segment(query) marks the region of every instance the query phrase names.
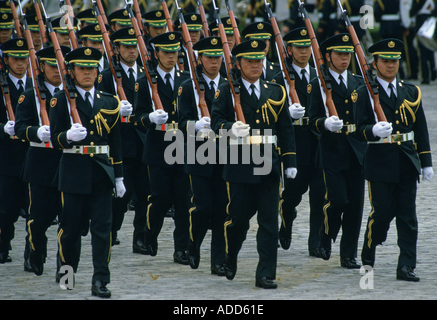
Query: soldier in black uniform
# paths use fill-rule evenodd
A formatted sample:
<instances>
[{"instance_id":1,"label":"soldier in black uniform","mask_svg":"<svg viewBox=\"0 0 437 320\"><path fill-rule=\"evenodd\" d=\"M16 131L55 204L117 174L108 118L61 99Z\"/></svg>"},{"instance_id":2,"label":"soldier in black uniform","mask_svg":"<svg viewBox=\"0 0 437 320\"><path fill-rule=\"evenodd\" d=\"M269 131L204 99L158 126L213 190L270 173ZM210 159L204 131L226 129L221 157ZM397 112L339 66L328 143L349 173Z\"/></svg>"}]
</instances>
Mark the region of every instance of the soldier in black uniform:
<instances>
[{"instance_id":1,"label":"soldier in black uniform","mask_svg":"<svg viewBox=\"0 0 437 320\"><path fill-rule=\"evenodd\" d=\"M125 9L120 9L113 11L107 18L111 29L111 33L123 28L130 27L132 26L132 22L127 10Z\"/></svg>"},{"instance_id":2,"label":"soldier in black uniform","mask_svg":"<svg viewBox=\"0 0 437 320\"><path fill-rule=\"evenodd\" d=\"M309 127L309 107L308 102L312 87L308 83L317 76L315 69L308 64L311 57L311 43L306 28L297 28L285 35L283 39L287 46L288 54L293 58L292 70L295 81L295 89L299 98L300 105L290 105L289 110L294 126L297 155L297 166L298 172L295 179L285 179L283 192L281 194L280 206L281 224L279 232L279 240L283 249L288 249L291 243L293 222L297 214L296 207L300 204L303 194L309 189L309 202L310 206L308 248L310 256L320 257L319 250L320 240L319 231L323 221L324 187L323 176L320 166L316 165L316 154L318 146L318 138ZM282 71L275 79L279 83L287 87Z\"/></svg>"},{"instance_id":3,"label":"soldier in black uniform","mask_svg":"<svg viewBox=\"0 0 437 320\"><path fill-rule=\"evenodd\" d=\"M157 83L159 96L163 109L154 110L151 100L147 79L144 77L139 80L139 87L135 105L135 111L138 116L138 124L148 129L146 136L143 158L148 167L148 173L150 181L150 195L147 209L145 243L151 256L156 256L158 248L157 239L163 224L166 213L174 204L175 211L174 218L175 225L174 235L174 262L188 265L185 251L188 245L189 236L188 231L188 201L187 194L189 186L188 178L181 163L174 163L166 159L165 151L173 142L164 140L167 131L173 132L178 126L178 115L177 94L180 84L191 77L189 73L176 70L177 53L180 49L182 35L178 32L167 32L149 40L155 46L155 53L158 63L157 70ZM183 145L176 153L183 152Z\"/></svg>"},{"instance_id":4,"label":"soldier in black uniform","mask_svg":"<svg viewBox=\"0 0 437 320\"><path fill-rule=\"evenodd\" d=\"M418 231L418 225L415 206L418 180L422 172L424 180L432 180L433 174L431 152L427 124L421 99L421 93L420 88L408 82L400 81L396 79L399 68L399 62L404 44L397 39L386 39L376 43L368 49L374 56L373 65L377 73L377 81L379 89L380 103L387 121L377 121L370 102L359 99L356 108L356 117L359 135L368 143L364 158L364 171L365 179L369 181L369 197L372 209L368 218L361 257L364 265L374 266L376 246L381 244L386 240L390 222L396 217L397 241L400 250L397 268L397 279L409 281L419 281L419 277L413 272L416 265L416 250ZM366 87L357 93L368 97Z\"/></svg>"},{"instance_id":5,"label":"soldier in black uniform","mask_svg":"<svg viewBox=\"0 0 437 320\"><path fill-rule=\"evenodd\" d=\"M264 50L266 45L264 41L251 40L240 43L231 52L237 59L237 67L241 72L241 105L246 123L236 119L231 91L228 83L222 84L216 92L212 107L212 127L216 134L227 134L230 139L230 144L227 149L227 157L223 172L223 177L227 185L228 200L227 211L228 215L225 225L226 253L225 260L225 276L231 281L237 272L237 258L249 228L249 222L256 212L259 226L257 237L257 248L259 259L255 277L257 287L266 288L277 288L275 283L278 239L278 212L281 169L282 160L286 176L293 179L297 172L293 126L287 108L287 95L283 87L274 83L268 83L260 78L262 71L262 61L265 56ZM260 156L265 158L265 162L255 161L255 152ZM238 157L234 155L238 150Z\"/></svg>"},{"instance_id":6,"label":"soldier in black uniform","mask_svg":"<svg viewBox=\"0 0 437 320\"><path fill-rule=\"evenodd\" d=\"M118 197L122 197L126 190L123 183L123 173L120 128L120 103L117 97L96 89L94 85L97 74L97 66L102 54L98 49L83 47L71 51L65 58L76 86L77 93L76 104L81 123L72 123L66 95L63 90L56 93L50 102L50 121L51 141L54 147L63 149L58 172L58 187L62 194L63 203L60 227L58 235L60 265L70 265L76 273L80 258L80 248L77 244L80 240L84 222L90 219L90 225L93 265L94 269L91 293L100 297L110 297L111 293L106 286L110 281L109 265L111 244L112 206L113 193ZM57 271L57 281L63 275Z\"/></svg>"},{"instance_id":7,"label":"soldier in black uniform","mask_svg":"<svg viewBox=\"0 0 437 320\"><path fill-rule=\"evenodd\" d=\"M193 45L199 41L201 37L202 29L202 22L200 14L194 13L189 13L184 15L184 20L187 26L192 44ZM182 57L184 64L184 70L190 71L191 67L188 55L188 51L186 48L186 43L183 38L181 50ZM178 18L174 23L174 28L176 31L183 32Z\"/></svg>"},{"instance_id":8,"label":"soldier in black uniform","mask_svg":"<svg viewBox=\"0 0 437 320\"><path fill-rule=\"evenodd\" d=\"M92 8L90 8L85 10L84 10L77 13L75 16L79 21L80 25L80 29L84 28L89 25L98 23L97 19L95 16Z\"/></svg>"},{"instance_id":9,"label":"soldier in black uniform","mask_svg":"<svg viewBox=\"0 0 437 320\"><path fill-rule=\"evenodd\" d=\"M192 196L190 215L190 242L187 252L190 265L193 269L197 269L200 261L200 248L209 226L211 226L212 235L211 242L211 273L221 276L225 276L223 267L225 254L223 227L226 216L226 208L227 200L225 183L222 177L223 166L219 163L218 152L214 158L212 163L203 163L196 158L188 163L188 154L193 154L203 143L211 143L212 140L194 142L195 136L200 132L206 134L211 131L210 124L211 116L202 116L197 106L198 94L194 89L192 79L183 82L178 91L179 119L180 129L184 131L186 139L192 139L185 146L186 155L185 170L189 176ZM205 100L207 104L209 113L211 113L211 107L215 92L219 85L227 81L219 75L223 52L221 41L219 37L207 37L199 41L192 48L198 52L199 60L202 69L200 82L205 84ZM214 135L210 139L215 139L214 147L218 151L219 141ZM194 149L189 148L190 143L195 144Z\"/></svg>"},{"instance_id":10,"label":"soldier in black uniform","mask_svg":"<svg viewBox=\"0 0 437 320\"><path fill-rule=\"evenodd\" d=\"M14 236L14 224L20 215L21 211L28 207L26 184L22 180L21 175L26 153L28 148L28 142L17 138L14 125L13 115L7 114L4 95L0 101L0 208L0 263L9 262L11 259L8 254L10 249L10 243ZM29 52L26 40L22 38L18 38L9 40L2 44L1 48L5 65L9 71L5 77L9 91L9 95L14 115L16 112L16 107L19 97L25 89L33 87L32 82L26 73L29 63L28 57Z\"/></svg>"},{"instance_id":11,"label":"soldier in black uniform","mask_svg":"<svg viewBox=\"0 0 437 320\"><path fill-rule=\"evenodd\" d=\"M331 239L335 240L341 227L342 235L340 243L340 254L341 266L348 268L360 268L360 264L356 261L358 240L361 225L364 196L364 180L362 170L363 157L365 144L357 138L353 109L354 103L362 96L357 96L356 88L364 82L361 77L352 75L347 69L350 63L351 55L354 51L349 34L339 34L325 40L320 46L321 52L329 66L329 75L331 79L333 100L338 116L328 114L325 105L323 91L320 86L317 78L312 80L309 107L310 127L320 135L318 155L323 170L326 192L324 209L324 224L322 228L320 253L323 259L328 260L331 254Z\"/></svg>"},{"instance_id":12,"label":"soldier in black uniform","mask_svg":"<svg viewBox=\"0 0 437 320\"><path fill-rule=\"evenodd\" d=\"M12 13L1 12L0 15L0 45L1 45L12 38L12 36L14 28L14 24L13 17Z\"/></svg>"},{"instance_id":13,"label":"soldier in black uniform","mask_svg":"<svg viewBox=\"0 0 437 320\"><path fill-rule=\"evenodd\" d=\"M30 245L29 252L25 252L25 270L32 271L37 275L42 275L45 259L47 255L47 238L45 233L54 220L60 216L61 210L61 196L55 178L57 172L59 160L62 153L59 149L53 148L50 142L50 129L49 124L43 124L39 111L41 107L33 88L28 88L20 97L18 101L15 127L17 136L21 139L30 143L29 149L26 155L23 172L23 180L28 184L30 205L28 210L29 218L27 225L27 239ZM41 91L44 91L47 114L51 110L49 103L52 97L58 90L62 89L60 76L53 47L46 47L36 53L39 63L39 67L44 79L44 86ZM63 45L61 49L64 56L71 50Z\"/></svg>"},{"instance_id":14,"label":"soldier in black uniform","mask_svg":"<svg viewBox=\"0 0 437 320\"><path fill-rule=\"evenodd\" d=\"M69 31L67 27L67 22L65 17L61 16L56 18L52 20L52 26L57 38L60 45L63 45L68 47L73 48L70 38ZM70 20L73 26L74 31L77 32L78 26L78 19L70 16Z\"/></svg>"},{"instance_id":15,"label":"soldier in black uniform","mask_svg":"<svg viewBox=\"0 0 437 320\"><path fill-rule=\"evenodd\" d=\"M323 42L326 39L333 36L337 29L338 24L337 9L337 0L319 0L317 7L318 11L319 22L317 30L317 38L319 42Z\"/></svg>"},{"instance_id":16,"label":"soldier in black uniform","mask_svg":"<svg viewBox=\"0 0 437 320\"><path fill-rule=\"evenodd\" d=\"M95 23L94 24L90 24L82 28L78 32L78 36L79 34L82 44L82 46L87 47L92 47L98 49L102 53L102 57L99 62L98 70L100 74L104 69L109 68L109 63L106 56L102 33L99 24ZM106 25L106 30L109 30L109 26Z\"/></svg>"},{"instance_id":17,"label":"soldier in black uniform","mask_svg":"<svg viewBox=\"0 0 437 320\"><path fill-rule=\"evenodd\" d=\"M119 59L122 77L122 82L127 101L123 102L120 111L122 118L121 128L123 159L124 182L127 190L123 198L113 198L113 245L118 243L116 236L122 225L124 216L128 209L128 204L133 195L137 200L135 207L133 242L133 253L139 253L146 254L146 250L143 243L145 215L149 190L146 166L142 163L143 146L145 138L145 129L134 125L134 121L130 121L129 117L132 113L132 106L134 103L136 92L138 79L144 76L144 69L136 63L139 55L139 51L137 45L137 40L133 28L127 27L118 30L111 34L110 38L114 46ZM104 70L99 78L99 89L106 92L116 95L117 92L114 86L114 79L110 68Z\"/></svg>"},{"instance_id":18,"label":"soldier in black uniform","mask_svg":"<svg viewBox=\"0 0 437 320\"><path fill-rule=\"evenodd\" d=\"M38 22L38 18L36 14L25 15L25 19L27 23L27 26L30 31L35 51L40 51L43 47L40 28ZM44 26L45 24L45 18L43 17Z\"/></svg>"},{"instance_id":19,"label":"soldier in black uniform","mask_svg":"<svg viewBox=\"0 0 437 320\"><path fill-rule=\"evenodd\" d=\"M150 43L149 40L161 34L166 32L167 24L166 18L162 10L154 10L143 14L142 17L144 20L144 28L145 32L144 39L149 55L156 69L158 63L155 57L153 44Z\"/></svg>"},{"instance_id":20,"label":"soldier in black uniform","mask_svg":"<svg viewBox=\"0 0 437 320\"><path fill-rule=\"evenodd\" d=\"M267 56L272 48L271 47L272 42L271 39L273 34L273 30L271 24L267 22L256 22L251 24L250 24L243 29L241 33L241 37L246 40L262 40L266 42L266 47L265 51L266 57L263 61L263 72L261 76L262 80L270 81L281 71L280 64L267 60Z\"/></svg>"}]
</instances>

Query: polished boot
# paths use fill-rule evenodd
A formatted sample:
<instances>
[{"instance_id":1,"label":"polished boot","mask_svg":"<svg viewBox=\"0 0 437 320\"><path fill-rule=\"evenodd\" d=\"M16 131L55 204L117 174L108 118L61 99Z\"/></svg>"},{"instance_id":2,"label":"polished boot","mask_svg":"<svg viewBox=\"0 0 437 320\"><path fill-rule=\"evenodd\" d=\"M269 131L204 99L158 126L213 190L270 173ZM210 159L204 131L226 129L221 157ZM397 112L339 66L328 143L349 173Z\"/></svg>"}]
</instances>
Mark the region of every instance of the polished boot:
<instances>
[{"instance_id":1,"label":"polished boot","mask_svg":"<svg viewBox=\"0 0 437 320\"><path fill-rule=\"evenodd\" d=\"M416 282L420 281L420 279L414 272L412 267L404 265L400 268L397 269L397 277L395 277L399 280L402 280Z\"/></svg>"},{"instance_id":2,"label":"polished boot","mask_svg":"<svg viewBox=\"0 0 437 320\"><path fill-rule=\"evenodd\" d=\"M30 250L29 257L29 265L32 271L33 271L35 275L39 276L43 274L43 270L44 266L45 258L43 254L33 251L35 250Z\"/></svg>"},{"instance_id":3,"label":"polished boot","mask_svg":"<svg viewBox=\"0 0 437 320\"><path fill-rule=\"evenodd\" d=\"M106 284L99 280L96 281L96 282L92 284L91 292L93 296L97 296L103 298L107 298L111 297L111 291L106 288Z\"/></svg>"},{"instance_id":4,"label":"polished boot","mask_svg":"<svg viewBox=\"0 0 437 320\"><path fill-rule=\"evenodd\" d=\"M173 256L174 260L174 262L180 264L184 265L188 265L189 263L188 259L185 252L183 251L175 251Z\"/></svg>"},{"instance_id":5,"label":"polished boot","mask_svg":"<svg viewBox=\"0 0 437 320\"><path fill-rule=\"evenodd\" d=\"M134 243L133 244L133 253L137 253L145 255L149 255L150 254L147 248L143 242L139 240L138 240Z\"/></svg>"},{"instance_id":6,"label":"polished boot","mask_svg":"<svg viewBox=\"0 0 437 320\"><path fill-rule=\"evenodd\" d=\"M212 265L211 268L211 274L214 275L221 276L225 276L225 270L223 265Z\"/></svg>"},{"instance_id":7,"label":"polished boot","mask_svg":"<svg viewBox=\"0 0 437 320\"><path fill-rule=\"evenodd\" d=\"M291 229L289 228L285 228L281 223L281 226L279 232L279 241L281 246L284 250L288 250L290 248L291 242Z\"/></svg>"},{"instance_id":8,"label":"polished boot","mask_svg":"<svg viewBox=\"0 0 437 320\"><path fill-rule=\"evenodd\" d=\"M354 258L346 258L342 257L340 258L341 266L348 269L357 269L361 268L361 264Z\"/></svg>"},{"instance_id":9,"label":"polished boot","mask_svg":"<svg viewBox=\"0 0 437 320\"><path fill-rule=\"evenodd\" d=\"M256 281L255 285L260 288L267 289L275 289L277 288L277 284L272 280L267 278L268 277L264 277L260 278L257 278Z\"/></svg>"},{"instance_id":10,"label":"polished boot","mask_svg":"<svg viewBox=\"0 0 437 320\"><path fill-rule=\"evenodd\" d=\"M325 260L329 260L331 255L331 239L328 235L323 232L321 234L320 241L320 245L319 252L321 257Z\"/></svg>"},{"instance_id":11,"label":"polished boot","mask_svg":"<svg viewBox=\"0 0 437 320\"><path fill-rule=\"evenodd\" d=\"M363 245L361 256L361 260L363 265L367 265L373 268L374 267L375 259L375 255L376 249L374 248L370 248L366 245Z\"/></svg>"},{"instance_id":12,"label":"polished boot","mask_svg":"<svg viewBox=\"0 0 437 320\"><path fill-rule=\"evenodd\" d=\"M200 261L200 253L196 246L194 242L190 241L187 251L187 256L189 264L192 269L197 269L199 265Z\"/></svg>"},{"instance_id":13,"label":"polished boot","mask_svg":"<svg viewBox=\"0 0 437 320\"><path fill-rule=\"evenodd\" d=\"M224 269L226 278L229 280L231 280L235 277L237 269L237 259L236 257L232 257L226 254L225 259Z\"/></svg>"}]
</instances>

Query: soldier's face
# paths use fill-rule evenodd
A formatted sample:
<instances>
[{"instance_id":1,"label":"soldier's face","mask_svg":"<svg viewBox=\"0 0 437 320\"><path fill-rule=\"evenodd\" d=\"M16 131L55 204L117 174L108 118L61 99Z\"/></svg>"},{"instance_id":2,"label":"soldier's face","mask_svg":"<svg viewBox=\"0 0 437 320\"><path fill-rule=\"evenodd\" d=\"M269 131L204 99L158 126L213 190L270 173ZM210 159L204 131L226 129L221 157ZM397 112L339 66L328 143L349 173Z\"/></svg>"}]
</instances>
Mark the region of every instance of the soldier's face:
<instances>
[{"instance_id":1,"label":"soldier's face","mask_svg":"<svg viewBox=\"0 0 437 320\"><path fill-rule=\"evenodd\" d=\"M37 51L41 48L42 44L41 35L40 33L35 31L31 31L31 35L36 52Z\"/></svg>"},{"instance_id":2,"label":"soldier's face","mask_svg":"<svg viewBox=\"0 0 437 320\"><path fill-rule=\"evenodd\" d=\"M376 62L374 60L373 65L374 67L377 71L378 76L384 80L389 81L387 82L392 82L396 76L399 70L399 60L385 59L378 58Z\"/></svg>"},{"instance_id":3,"label":"soldier's face","mask_svg":"<svg viewBox=\"0 0 437 320\"><path fill-rule=\"evenodd\" d=\"M68 33L60 33L56 32L56 36L58 40L59 44L59 45L63 45L68 47L72 47L71 46L69 35Z\"/></svg>"},{"instance_id":4,"label":"soldier's face","mask_svg":"<svg viewBox=\"0 0 437 320\"><path fill-rule=\"evenodd\" d=\"M84 39L83 42L84 46L89 47L91 47L99 50L102 54L102 55L106 53L105 52L104 46L102 41L92 41Z\"/></svg>"},{"instance_id":5,"label":"soldier's face","mask_svg":"<svg viewBox=\"0 0 437 320\"><path fill-rule=\"evenodd\" d=\"M349 66L351 59L351 53L343 52L338 52L332 51L331 54L327 53L326 56L328 62L330 62L330 68L334 71L340 74L347 70Z\"/></svg>"},{"instance_id":6,"label":"soldier's face","mask_svg":"<svg viewBox=\"0 0 437 320\"><path fill-rule=\"evenodd\" d=\"M289 46L288 49L288 53L292 56L293 60L293 63L302 68L306 66L311 56L311 47L309 46L301 47L293 46Z\"/></svg>"},{"instance_id":7,"label":"soldier's face","mask_svg":"<svg viewBox=\"0 0 437 320\"><path fill-rule=\"evenodd\" d=\"M27 58L21 58L9 57L4 59L6 63L9 67L9 72L13 75L18 78L22 78L26 73L29 63L29 59Z\"/></svg>"},{"instance_id":8,"label":"soldier's face","mask_svg":"<svg viewBox=\"0 0 437 320\"><path fill-rule=\"evenodd\" d=\"M257 81L260 77L262 73L263 69L263 60L261 59L248 59L242 58L237 61L237 68L242 71L241 72L242 77L246 80L252 83Z\"/></svg>"},{"instance_id":9,"label":"soldier's face","mask_svg":"<svg viewBox=\"0 0 437 320\"><path fill-rule=\"evenodd\" d=\"M11 39L12 33L12 29L0 29L0 44L2 44L8 40Z\"/></svg>"},{"instance_id":10,"label":"soldier's face","mask_svg":"<svg viewBox=\"0 0 437 320\"><path fill-rule=\"evenodd\" d=\"M199 41L201 33L200 31L189 31L190 37L193 45Z\"/></svg>"},{"instance_id":11,"label":"soldier's face","mask_svg":"<svg viewBox=\"0 0 437 320\"><path fill-rule=\"evenodd\" d=\"M120 44L120 45L116 47L121 59L125 64L129 66L133 66L138 57L139 54L138 49L136 45L129 46Z\"/></svg>"},{"instance_id":12,"label":"soldier's face","mask_svg":"<svg viewBox=\"0 0 437 320\"><path fill-rule=\"evenodd\" d=\"M166 27L154 27L148 26L147 29L148 33L149 33L151 38L152 38L166 32Z\"/></svg>"},{"instance_id":13,"label":"soldier's face","mask_svg":"<svg viewBox=\"0 0 437 320\"><path fill-rule=\"evenodd\" d=\"M202 54L199 58L200 61L203 67L204 72L209 78L214 79L218 74L219 73L222 62L222 57L214 57L206 56Z\"/></svg>"},{"instance_id":14,"label":"soldier's face","mask_svg":"<svg viewBox=\"0 0 437 320\"><path fill-rule=\"evenodd\" d=\"M229 46L230 50L232 50L235 45L235 38L234 34L227 34L226 36Z\"/></svg>"},{"instance_id":15,"label":"soldier's face","mask_svg":"<svg viewBox=\"0 0 437 320\"><path fill-rule=\"evenodd\" d=\"M160 67L164 70L164 71L169 72L174 68L177 62L178 53L177 51L173 52L167 52L160 50L159 51L155 51L155 55L159 62Z\"/></svg>"},{"instance_id":16,"label":"soldier's face","mask_svg":"<svg viewBox=\"0 0 437 320\"><path fill-rule=\"evenodd\" d=\"M86 67L74 66L74 68L72 72L72 76L75 81L76 85L85 90L90 90L94 85L94 83L97 77L97 68L93 67Z\"/></svg>"},{"instance_id":17,"label":"soldier's face","mask_svg":"<svg viewBox=\"0 0 437 320\"><path fill-rule=\"evenodd\" d=\"M60 74L57 66L52 66L45 63L42 63L41 66L42 71L44 74L46 81L53 85L57 87L58 86L60 85L62 81L61 80Z\"/></svg>"}]
</instances>

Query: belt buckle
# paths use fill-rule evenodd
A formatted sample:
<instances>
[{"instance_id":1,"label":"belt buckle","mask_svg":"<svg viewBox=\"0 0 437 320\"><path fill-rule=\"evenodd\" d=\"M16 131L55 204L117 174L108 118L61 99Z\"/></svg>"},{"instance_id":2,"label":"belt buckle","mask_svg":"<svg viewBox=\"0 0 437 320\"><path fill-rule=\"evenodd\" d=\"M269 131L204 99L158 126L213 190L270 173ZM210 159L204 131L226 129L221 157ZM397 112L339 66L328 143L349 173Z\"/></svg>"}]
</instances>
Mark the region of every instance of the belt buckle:
<instances>
[{"instance_id":1,"label":"belt buckle","mask_svg":"<svg viewBox=\"0 0 437 320\"><path fill-rule=\"evenodd\" d=\"M86 154L93 154L91 153L95 154L97 151L97 146L84 146L83 149L83 153Z\"/></svg>"},{"instance_id":2,"label":"belt buckle","mask_svg":"<svg viewBox=\"0 0 437 320\"><path fill-rule=\"evenodd\" d=\"M250 143L253 144L262 144L263 142L263 136L250 136Z\"/></svg>"}]
</instances>

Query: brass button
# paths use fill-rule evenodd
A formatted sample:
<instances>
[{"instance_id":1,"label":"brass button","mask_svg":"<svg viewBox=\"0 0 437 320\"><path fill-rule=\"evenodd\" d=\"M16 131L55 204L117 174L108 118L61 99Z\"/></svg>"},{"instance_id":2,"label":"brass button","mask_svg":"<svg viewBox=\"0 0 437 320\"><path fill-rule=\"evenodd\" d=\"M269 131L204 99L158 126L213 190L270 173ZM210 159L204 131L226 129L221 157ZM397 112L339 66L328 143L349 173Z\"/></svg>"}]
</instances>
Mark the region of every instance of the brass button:
<instances>
[{"instance_id":1,"label":"brass button","mask_svg":"<svg viewBox=\"0 0 437 320\"><path fill-rule=\"evenodd\" d=\"M90 123L93 124L94 122L93 118L92 120L91 118Z\"/></svg>"},{"instance_id":2,"label":"brass button","mask_svg":"<svg viewBox=\"0 0 437 320\"><path fill-rule=\"evenodd\" d=\"M348 103L348 99L347 100L346 98L345 103Z\"/></svg>"},{"instance_id":3,"label":"brass button","mask_svg":"<svg viewBox=\"0 0 437 320\"><path fill-rule=\"evenodd\" d=\"M93 135L95 133L92 131L90 131L90 135Z\"/></svg>"},{"instance_id":4,"label":"brass button","mask_svg":"<svg viewBox=\"0 0 437 320\"><path fill-rule=\"evenodd\" d=\"M257 119L256 122L257 124L260 123L260 120Z\"/></svg>"},{"instance_id":5,"label":"brass button","mask_svg":"<svg viewBox=\"0 0 437 320\"><path fill-rule=\"evenodd\" d=\"M401 144L400 140L399 142L397 142L398 145L402 145Z\"/></svg>"},{"instance_id":6,"label":"brass button","mask_svg":"<svg viewBox=\"0 0 437 320\"><path fill-rule=\"evenodd\" d=\"M95 155L92 153L88 156L93 157Z\"/></svg>"},{"instance_id":7,"label":"brass button","mask_svg":"<svg viewBox=\"0 0 437 320\"><path fill-rule=\"evenodd\" d=\"M396 134L400 134L400 131L397 131Z\"/></svg>"},{"instance_id":8,"label":"brass button","mask_svg":"<svg viewBox=\"0 0 437 320\"><path fill-rule=\"evenodd\" d=\"M344 123L347 125L349 125L349 122Z\"/></svg>"},{"instance_id":9,"label":"brass button","mask_svg":"<svg viewBox=\"0 0 437 320\"><path fill-rule=\"evenodd\" d=\"M347 111L346 110L346 114L349 114L351 112Z\"/></svg>"},{"instance_id":10,"label":"brass button","mask_svg":"<svg viewBox=\"0 0 437 320\"><path fill-rule=\"evenodd\" d=\"M256 113L259 113L260 112L259 108L257 111L256 109Z\"/></svg>"},{"instance_id":11,"label":"brass button","mask_svg":"<svg viewBox=\"0 0 437 320\"><path fill-rule=\"evenodd\" d=\"M90 145L93 146L94 146L94 142L91 142Z\"/></svg>"},{"instance_id":12,"label":"brass button","mask_svg":"<svg viewBox=\"0 0 437 320\"><path fill-rule=\"evenodd\" d=\"M395 114L398 114L400 112L397 110L396 109Z\"/></svg>"},{"instance_id":13,"label":"brass button","mask_svg":"<svg viewBox=\"0 0 437 320\"><path fill-rule=\"evenodd\" d=\"M258 136L260 134L260 130L258 130L257 132Z\"/></svg>"},{"instance_id":14,"label":"brass button","mask_svg":"<svg viewBox=\"0 0 437 320\"><path fill-rule=\"evenodd\" d=\"M399 124L399 120L396 120L396 124Z\"/></svg>"}]
</instances>

